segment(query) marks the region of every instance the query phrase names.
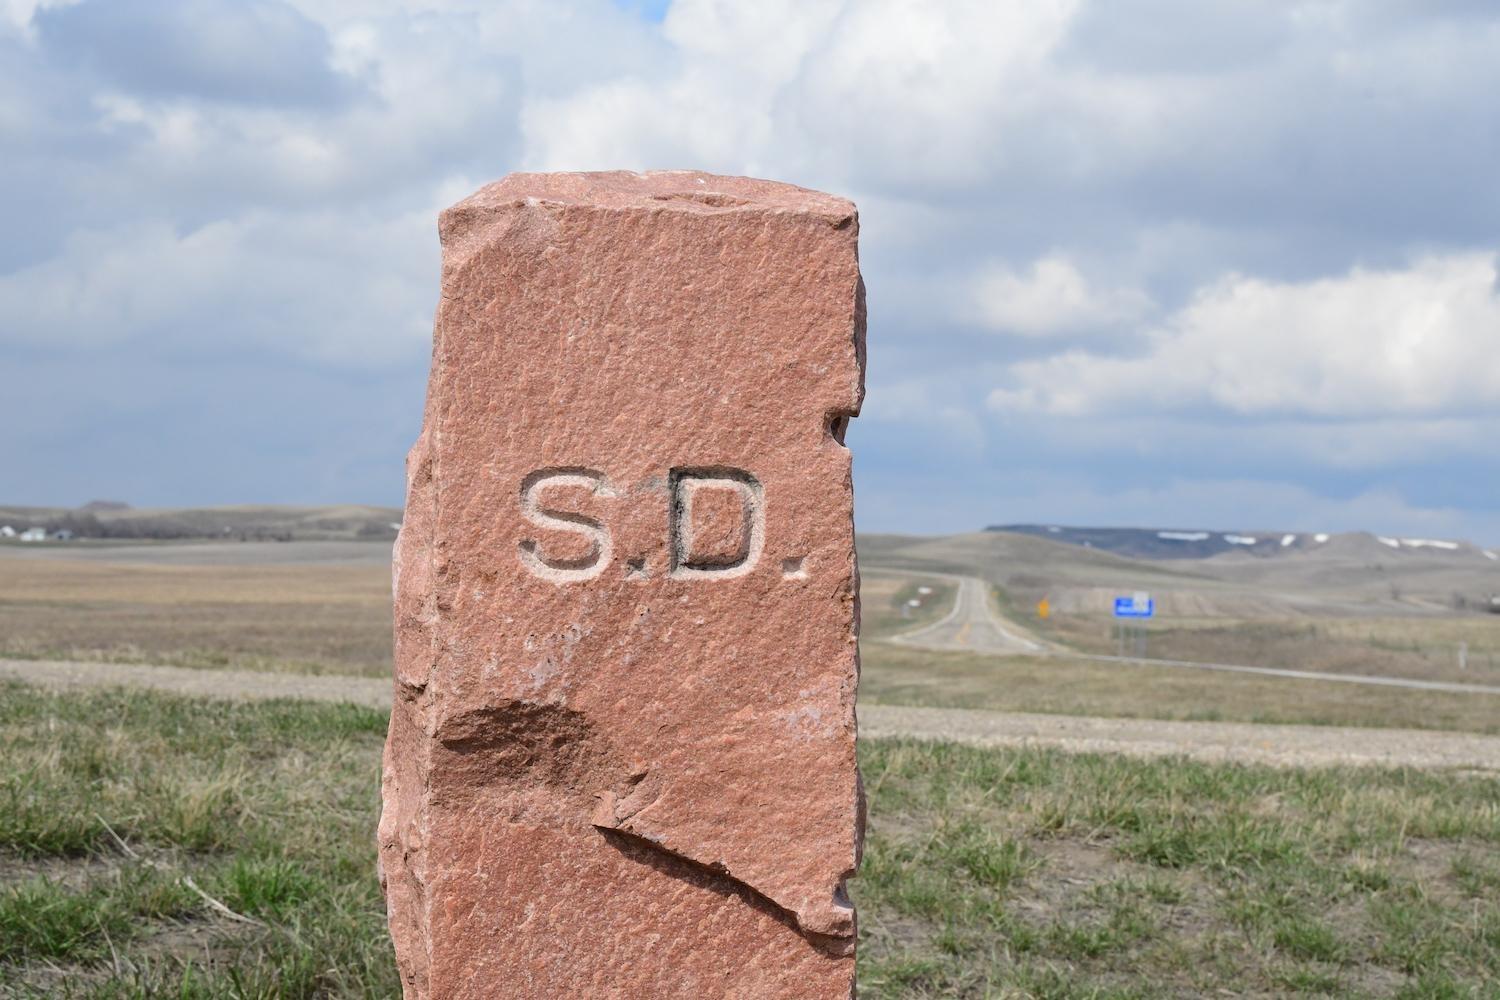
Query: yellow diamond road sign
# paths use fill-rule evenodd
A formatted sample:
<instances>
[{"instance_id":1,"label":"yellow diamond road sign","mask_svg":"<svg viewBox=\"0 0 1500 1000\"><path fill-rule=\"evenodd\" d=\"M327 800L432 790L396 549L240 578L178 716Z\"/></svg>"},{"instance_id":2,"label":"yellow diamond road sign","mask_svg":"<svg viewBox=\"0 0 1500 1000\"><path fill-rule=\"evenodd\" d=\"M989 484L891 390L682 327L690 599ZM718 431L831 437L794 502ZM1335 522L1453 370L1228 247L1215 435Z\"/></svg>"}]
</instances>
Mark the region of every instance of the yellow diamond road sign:
<instances>
[{"instance_id":1,"label":"yellow diamond road sign","mask_svg":"<svg viewBox=\"0 0 1500 1000\"><path fill-rule=\"evenodd\" d=\"M1050 602L1044 596L1037 605L1037 613L1040 618L1045 619L1050 618Z\"/></svg>"}]
</instances>

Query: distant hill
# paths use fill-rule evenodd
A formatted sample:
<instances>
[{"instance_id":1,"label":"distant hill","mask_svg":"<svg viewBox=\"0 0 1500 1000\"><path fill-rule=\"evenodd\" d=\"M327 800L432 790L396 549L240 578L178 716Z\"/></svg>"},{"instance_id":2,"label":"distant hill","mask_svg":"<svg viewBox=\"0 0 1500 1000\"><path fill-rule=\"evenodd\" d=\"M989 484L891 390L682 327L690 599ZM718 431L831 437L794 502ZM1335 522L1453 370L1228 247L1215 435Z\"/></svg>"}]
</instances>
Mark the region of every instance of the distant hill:
<instances>
[{"instance_id":1,"label":"distant hill","mask_svg":"<svg viewBox=\"0 0 1500 1000\"><path fill-rule=\"evenodd\" d=\"M89 513L112 512L125 511L131 509L131 505L122 501L95 499L78 508L78 512Z\"/></svg>"},{"instance_id":2,"label":"distant hill","mask_svg":"<svg viewBox=\"0 0 1500 1000\"><path fill-rule=\"evenodd\" d=\"M1311 616L1451 614L1456 611L1487 609L1500 590L1500 553L1460 542L1351 533L1335 534L1205 532L1147 529L1070 528L1022 525L955 536L859 535L858 548L862 568L920 570L975 575L1003 586L1017 607L1031 608L1045 595L1056 612L1087 611L1107 616L1116 596L1148 590L1156 598L1159 614L1176 617L1278 618Z\"/></svg>"},{"instance_id":3,"label":"distant hill","mask_svg":"<svg viewBox=\"0 0 1500 1000\"><path fill-rule=\"evenodd\" d=\"M401 509L363 505L308 506L248 505L201 508L133 508L121 503L96 501L77 509L9 506L0 506L0 527L9 526L19 532L32 527L45 528L50 535L70 531L74 539L157 540L220 539L253 541L282 540L393 539L402 516Z\"/></svg>"},{"instance_id":4,"label":"distant hill","mask_svg":"<svg viewBox=\"0 0 1500 1000\"><path fill-rule=\"evenodd\" d=\"M1463 541L1383 536L1361 533L1335 534L1273 531L1088 527L1021 524L988 527L986 531L1028 535L1129 557L1149 559L1204 559L1231 553L1264 557L1327 550L1373 558L1398 552L1449 555L1498 561L1500 554Z\"/></svg>"}]
</instances>

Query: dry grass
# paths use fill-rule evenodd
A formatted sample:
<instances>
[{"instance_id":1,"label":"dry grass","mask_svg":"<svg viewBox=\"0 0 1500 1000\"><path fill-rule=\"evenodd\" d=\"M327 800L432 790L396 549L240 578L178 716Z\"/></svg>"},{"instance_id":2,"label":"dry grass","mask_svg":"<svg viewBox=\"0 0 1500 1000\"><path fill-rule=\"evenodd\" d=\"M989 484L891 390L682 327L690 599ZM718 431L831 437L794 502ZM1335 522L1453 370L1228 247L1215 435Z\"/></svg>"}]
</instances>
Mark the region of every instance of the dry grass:
<instances>
[{"instance_id":1,"label":"dry grass","mask_svg":"<svg viewBox=\"0 0 1500 1000\"><path fill-rule=\"evenodd\" d=\"M389 567L377 565L264 565L214 566L133 564L52 559L8 560L0 564L0 602L179 604L210 602L220 604L355 604L388 609L391 586Z\"/></svg>"},{"instance_id":2,"label":"dry grass","mask_svg":"<svg viewBox=\"0 0 1500 1000\"><path fill-rule=\"evenodd\" d=\"M1149 655L1160 658L1341 673L1500 684L1500 615L1469 614L1452 616L1327 618L1302 617L1287 619L1175 618L1155 620L1146 626ZM1114 619L1095 615L1057 615L1043 622L1032 613L1011 609L1016 618L1053 642L1086 652L1115 653ZM1467 670L1459 669L1459 644L1468 645Z\"/></svg>"},{"instance_id":3,"label":"dry grass","mask_svg":"<svg viewBox=\"0 0 1500 1000\"><path fill-rule=\"evenodd\" d=\"M387 567L356 565L258 565L218 566L133 565L37 559L0 562L0 655L244 668L383 676L391 669L390 573Z\"/></svg>"},{"instance_id":4,"label":"dry grass","mask_svg":"<svg viewBox=\"0 0 1500 1000\"><path fill-rule=\"evenodd\" d=\"M1500 732L1500 696L1481 696L1132 665L1050 658L992 656L924 651L885 643L866 643L862 648L861 701L874 703L1036 712L1089 716L1316 724Z\"/></svg>"},{"instance_id":5,"label":"dry grass","mask_svg":"<svg viewBox=\"0 0 1500 1000\"><path fill-rule=\"evenodd\" d=\"M918 628L939 619L951 609L954 597L954 586L939 579L870 570L862 573L860 584L861 608L861 635L867 638L883 637ZM909 603L914 600L919 603L915 608ZM931 593L920 593L925 588Z\"/></svg>"},{"instance_id":6,"label":"dry grass","mask_svg":"<svg viewBox=\"0 0 1500 1000\"><path fill-rule=\"evenodd\" d=\"M173 665L386 676L391 663L390 572L383 565L123 565L95 562L31 559L0 561L0 656L167 663ZM952 601L952 587L929 578L872 570L863 579L864 636L861 696L865 701L1111 716L1294 722L1500 731L1500 704L1466 696L1152 668L917 651L877 641L879 637L917 626L945 614ZM1334 651L1358 640L1364 653L1347 663L1374 673L1379 655L1406 656L1409 652L1378 647L1421 641L1430 633L1439 645L1466 634L1471 642L1471 669L1459 679L1486 680L1483 656L1500 640L1489 618L1336 621L1275 626L1275 664L1327 670ZM909 619L900 617L899 608L922 585L935 590ZM1238 623L1240 651L1264 634L1265 623ZM1073 639L1076 623L1066 617L1048 622L1051 638ZM1220 641L1212 629L1183 629L1179 634L1205 642ZM1106 623L1095 621L1096 645L1108 649ZM1152 653L1164 656L1161 641L1154 635ZM1222 647L1199 651L1227 655Z\"/></svg>"},{"instance_id":7,"label":"dry grass","mask_svg":"<svg viewBox=\"0 0 1500 1000\"><path fill-rule=\"evenodd\" d=\"M137 691L49 694L12 684L0 689L0 996L144 998L391 996L397 992L374 870L372 833L378 801L378 760L386 719L384 713L347 705L198 701ZM200 890L250 921L230 919L204 900Z\"/></svg>"}]
</instances>

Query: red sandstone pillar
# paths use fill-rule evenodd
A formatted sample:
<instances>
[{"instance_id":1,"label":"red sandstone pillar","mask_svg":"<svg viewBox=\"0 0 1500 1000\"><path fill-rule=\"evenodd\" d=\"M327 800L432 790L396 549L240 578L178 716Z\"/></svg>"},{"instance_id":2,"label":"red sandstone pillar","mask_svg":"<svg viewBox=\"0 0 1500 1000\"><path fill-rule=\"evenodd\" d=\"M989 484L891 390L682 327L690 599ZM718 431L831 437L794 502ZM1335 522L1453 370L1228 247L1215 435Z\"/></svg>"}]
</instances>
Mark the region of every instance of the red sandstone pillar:
<instances>
[{"instance_id":1,"label":"red sandstone pillar","mask_svg":"<svg viewBox=\"0 0 1500 1000\"><path fill-rule=\"evenodd\" d=\"M385 759L379 844L392 933L408 998L849 998L853 982L854 914L843 887L858 861L862 815L855 751L857 592L849 454L841 438L862 397L864 310L852 203L788 185L688 172L512 175L442 213L443 274L424 429L408 460L408 507L396 551L396 695Z\"/></svg>"}]
</instances>

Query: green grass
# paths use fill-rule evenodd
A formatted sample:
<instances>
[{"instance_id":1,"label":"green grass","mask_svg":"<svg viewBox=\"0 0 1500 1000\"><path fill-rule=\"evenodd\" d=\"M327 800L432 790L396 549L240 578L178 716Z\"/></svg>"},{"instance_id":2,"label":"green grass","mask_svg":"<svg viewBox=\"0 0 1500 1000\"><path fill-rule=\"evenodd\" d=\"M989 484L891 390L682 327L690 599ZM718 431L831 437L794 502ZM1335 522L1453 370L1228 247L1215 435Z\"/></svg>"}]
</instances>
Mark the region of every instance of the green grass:
<instances>
[{"instance_id":1,"label":"green grass","mask_svg":"<svg viewBox=\"0 0 1500 1000\"><path fill-rule=\"evenodd\" d=\"M179 882L150 867L138 864L118 868L88 879L80 889L42 875L8 887L0 898L0 962L12 963L28 959L68 960L85 959L98 954L102 946L115 940L127 941L137 921L184 917L191 913L197 899Z\"/></svg>"},{"instance_id":2,"label":"green grass","mask_svg":"<svg viewBox=\"0 0 1500 1000\"><path fill-rule=\"evenodd\" d=\"M1500 859L1500 781L1402 770L1289 770L882 741L865 747L863 758L872 811L866 863L855 888L863 922L862 995L877 997L1101 996L1312 995L1500 996L1500 895L1490 890Z\"/></svg>"},{"instance_id":3,"label":"green grass","mask_svg":"<svg viewBox=\"0 0 1500 1000\"><path fill-rule=\"evenodd\" d=\"M398 994L373 865L373 826L378 808L378 756L385 725L385 714L351 706L275 702L251 705L115 691L59 696L9 684L0 692L0 995L118 997L173 996L390 996ZM224 919L184 884L183 875L215 899L259 924ZM114 841L116 834L140 857L130 858Z\"/></svg>"},{"instance_id":4,"label":"green grass","mask_svg":"<svg viewBox=\"0 0 1500 1000\"><path fill-rule=\"evenodd\" d=\"M1407 770L1296 770L869 740L861 749L871 813L864 865L853 887L861 919L862 997L998 997L1325 996L1493 997L1500 989L1500 780ZM104 997L387 997L399 993L386 936L372 850L384 715L361 708L303 703L219 703L141 692L52 693L0 685L0 995ZM250 922L225 919L184 883L183 876Z\"/></svg>"}]
</instances>

